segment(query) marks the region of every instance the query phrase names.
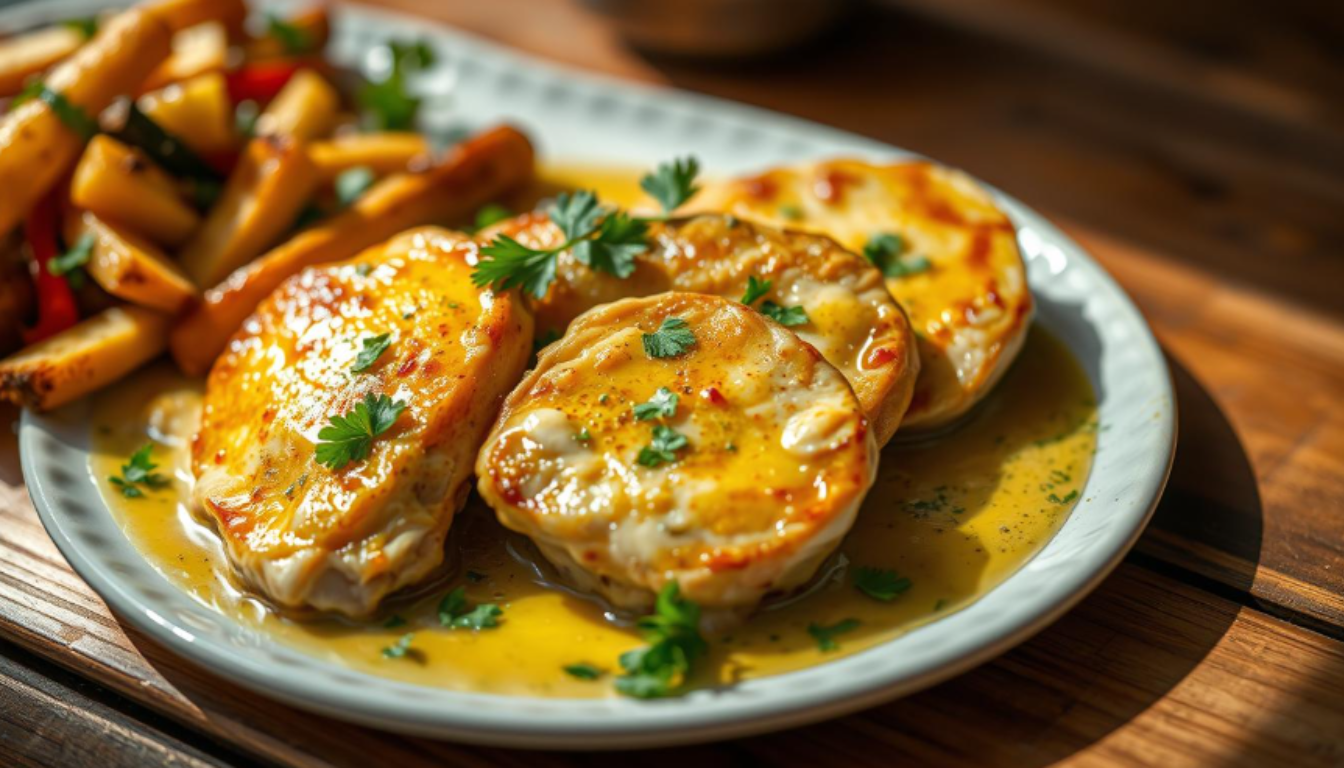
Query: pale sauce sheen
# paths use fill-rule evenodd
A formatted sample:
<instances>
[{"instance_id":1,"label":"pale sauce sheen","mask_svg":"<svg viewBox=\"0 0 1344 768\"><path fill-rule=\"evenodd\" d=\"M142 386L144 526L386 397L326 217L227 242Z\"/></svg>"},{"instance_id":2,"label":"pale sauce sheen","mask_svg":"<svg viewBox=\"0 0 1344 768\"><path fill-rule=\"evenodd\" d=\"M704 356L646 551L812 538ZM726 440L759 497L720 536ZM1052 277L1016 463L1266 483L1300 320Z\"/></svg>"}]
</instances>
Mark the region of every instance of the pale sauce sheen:
<instances>
[{"instance_id":1,"label":"pale sauce sheen","mask_svg":"<svg viewBox=\"0 0 1344 768\"><path fill-rule=\"evenodd\" d=\"M711 654L697 665L696 685L710 685L792 671L868 648L971 602L1015 571L1053 535L1078 499L1092 463L1097 428L1094 395L1082 370L1061 343L1034 327L1018 360L993 394L954 433L917 445L894 443L883 451L879 476L837 558L806 596L768 607L737 629L709 637ZM561 668L582 661L615 673L619 654L642 643L628 623L609 621L600 605L542 583L548 573L531 558L526 540L505 532L475 495L449 535L451 573L416 597L393 600L380 620L362 626L332 619L298 620L281 616L231 583L220 544L210 526L195 519L186 503L190 489L189 444L200 402L200 387L162 364L96 397L94 450L89 467L122 529L156 569L200 602L306 652L371 674L450 689L532 696L592 697L614 695L609 674L594 682L571 678ZM159 444L153 456L175 478L171 487L136 499L124 499L107 480L149 436ZM499 628L477 632L440 628L435 612L440 597L456 585L465 585L470 602L497 602L504 611ZM890 603L876 601L855 590L845 565L893 569L911 581L910 589ZM576 172L551 174L559 182L580 180L610 201L628 201L637 188L627 177ZM836 638L840 649L823 654L807 631L808 624L831 625L852 617L860 627ZM386 659L380 651L412 631L411 655ZM405 624L383 626L394 615Z\"/></svg>"}]
</instances>

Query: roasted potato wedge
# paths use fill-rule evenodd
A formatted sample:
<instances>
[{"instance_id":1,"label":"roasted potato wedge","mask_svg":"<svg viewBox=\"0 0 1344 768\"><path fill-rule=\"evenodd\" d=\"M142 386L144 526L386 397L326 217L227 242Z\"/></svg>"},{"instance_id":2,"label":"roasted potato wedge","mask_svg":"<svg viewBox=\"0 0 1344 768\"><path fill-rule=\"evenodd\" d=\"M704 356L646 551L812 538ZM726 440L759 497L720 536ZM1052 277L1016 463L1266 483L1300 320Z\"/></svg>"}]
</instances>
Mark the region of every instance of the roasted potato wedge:
<instances>
[{"instance_id":1,"label":"roasted potato wedge","mask_svg":"<svg viewBox=\"0 0 1344 768\"><path fill-rule=\"evenodd\" d=\"M138 109L199 154L206 155L235 149L239 142L234 119L234 109L229 97L224 77L219 73L208 73L143 95L137 101Z\"/></svg>"},{"instance_id":2,"label":"roasted potato wedge","mask_svg":"<svg viewBox=\"0 0 1344 768\"><path fill-rule=\"evenodd\" d=\"M174 33L171 55L156 68L141 86L140 91L149 91L207 73L223 71L227 64L229 45L227 31L220 22L208 21Z\"/></svg>"},{"instance_id":3,"label":"roasted potato wedge","mask_svg":"<svg viewBox=\"0 0 1344 768\"><path fill-rule=\"evenodd\" d=\"M89 211L72 211L67 218L66 241L73 243L86 236L93 236L93 247L86 270L91 278L108 293L131 303L172 314L179 312L199 296L195 287L179 267L151 242L120 225L105 221Z\"/></svg>"},{"instance_id":4,"label":"roasted potato wedge","mask_svg":"<svg viewBox=\"0 0 1344 768\"><path fill-rule=\"evenodd\" d=\"M172 353L182 370L193 376L207 371L228 340L266 296L290 276L306 267L346 258L405 229L434 222L465 221L479 206L524 186L533 177L534 149L523 133L503 125L457 145L439 165L417 174L398 174L378 182L345 211L302 232L251 263L235 271L223 283L206 293L201 304L192 309L173 330Z\"/></svg>"},{"instance_id":5,"label":"roasted potato wedge","mask_svg":"<svg viewBox=\"0 0 1344 768\"><path fill-rule=\"evenodd\" d=\"M432 151L430 143L424 135L411 132L379 132L346 135L323 141L312 142L309 146L310 157L324 179L333 179L345 171L357 167L368 167L380 176L407 171L413 161L428 161Z\"/></svg>"},{"instance_id":6,"label":"roasted potato wedge","mask_svg":"<svg viewBox=\"0 0 1344 768\"><path fill-rule=\"evenodd\" d=\"M29 78L39 74L71 54L85 42L83 34L70 26L57 25L0 40L0 96L10 96L20 93Z\"/></svg>"},{"instance_id":7,"label":"roasted potato wedge","mask_svg":"<svg viewBox=\"0 0 1344 768\"><path fill-rule=\"evenodd\" d=\"M76 168L71 184L70 199L75 206L95 212L100 218L126 225L160 243L171 246L183 243L201 224L200 216L179 197L173 180L141 152L105 134L100 134L90 141Z\"/></svg>"},{"instance_id":8,"label":"roasted potato wedge","mask_svg":"<svg viewBox=\"0 0 1344 768\"><path fill-rule=\"evenodd\" d=\"M32 345L0 361L0 397L20 406L40 411L53 409L113 382L161 353L166 348L171 316L134 305L107 309L50 338Z\"/></svg>"},{"instance_id":9,"label":"roasted potato wedge","mask_svg":"<svg viewBox=\"0 0 1344 768\"><path fill-rule=\"evenodd\" d=\"M323 77L313 70L304 69L295 73L257 119L256 131L259 136L285 136L300 141L309 141L327 136L334 126L340 98L334 87Z\"/></svg>"}]
</instances>

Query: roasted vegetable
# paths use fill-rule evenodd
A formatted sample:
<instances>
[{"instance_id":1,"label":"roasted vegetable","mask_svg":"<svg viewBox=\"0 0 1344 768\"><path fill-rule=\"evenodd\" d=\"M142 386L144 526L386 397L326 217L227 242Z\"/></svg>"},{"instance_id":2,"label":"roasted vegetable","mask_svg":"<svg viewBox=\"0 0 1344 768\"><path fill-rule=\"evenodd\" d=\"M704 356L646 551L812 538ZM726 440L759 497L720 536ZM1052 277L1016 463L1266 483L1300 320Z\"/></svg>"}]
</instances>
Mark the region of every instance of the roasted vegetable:
<instances>
[{"instance_id":1,"label":"roasted vegetable","mask_svg":"<svg viewBox=\"0 0 1344 768\"><path fill-rule=\"evenodd\" d=\"M171 350L180 367L193 376L206 372L229 338L258 304L287 278L308 266L347 258L409 227L435 222L465 221L482 205L526 184L532 178L534 153L528 138L511 127L502 125L457 145L440 164L420 174L398 174L384 179L359 198L354 205L334 217L300 233L247 266L236 271L205 297L173 330Z\"/></svg>"},{"instance_id":2,"label":"roasted vegetable","mask_svg":"<svg viewBox=\"0 0 1344 768\"><path fill-rule=\"evenodd\" d=\"M120 141L145 153L149 158L171 174L181 178L222 181L220 175L181 140L139 110L135 102L123 97L103 112L100 121L103 130Z\"/></svg>"},{"instance_id":3,"label":"roasted vegetable","mask_svg":"<svg viewBox=\"0 0 1344 768\"><path fill-rule=\"evenodd\" d=\"M248 144L229 179L218 202L211 208L204 223L179 254L182 267L198 287L210 288L274 244L289 229L319 183L319 177L302 144L284 137L254 139Z\"/></svg>"},{"instance_id":4,"label":"roasted vegetable","mask_svg":"<svg viewBox=\"0 0 1344 768\"><path fill-rule=\"evenodd\" d=\"M218 21L228 30L231 39L241 38L244 24L248 15L248 9L244 0L153 0L139 6L159 18L174 32L182 30L210 21Z\"/></svg>"},{"instance_id":5,"label":"roasted vegetable","mask_svg":"<svg viewBox=\"0 0 1344 768\"><path fill-rule=\"evenodd\" d=\"M140 111L202 156L236 149L238 137L235 127L233 107L226 88L224 76L218 73L208 73L142 96L135 102Z\"/></svg>"},{"instance_id":6,"label":"roasted vegetable","mask_svg":"<svg viewBox=\"0 0 1344 768\"><path fill-rule=\"evenodd\" d=\"M18 405L37 410L47 410L58 407L114 381L161 353L165 347L171 318L167 315L132 305L108 309L0 361L0 397Z\"/></svg>"},{"instance_id":7,"label":"roasted vegetable","mask_svg":"<svg viewBox=\"0 0 1344 768\"><path fill-rule=\"evenodd\" d=\"M47 195L28 214L24 232L33 259L38 307L38 322L36 326L23 332L25 343L37 342L70 328L79 320L79 314L74 295L67 280L53 273L51 266L59 255L57 235L56 195Z\"/></svg>"},{"instance_id":8,"label":"roasted vegetable","mask_svg":"<svg viewBox=\"0 0 1344 768\"><path fill-rule=\"evenodd\" d=\"M44 71L75 51L87 38L78 30L66 25L58 25L0 40L0 96L11 96L19 93L28 79Z\"/></svg>"},{"instance_id":9,"label":"roasted vegetable","mask_svg":"<svg viewBox=\"0 0 1344 768\"><path fill-rule=\"evenodd\" d=\"M173 180L140 152L107 135L98 135L90 142L76 169L71 185L70 199L76 206L93 211L102 218L124 224L160 243L174 246L183 242L200 226L200 216L179 198Z\"/></svg>"},{"instance_id":10,"label":"roasted vegetable","mask_svg":"<svg viewBox=\"0 0 1344 768\"><path fill-rule=\"evenodd\" d=\"M260 136L287 136L302 141L310 141L328 135L333 128L340 99L334 87L320 75L308 68L297 71L270 103L257 120L256 133Z\"/></svg>"},{"instance_id":11,"label":"roasted vegetable","mask_svg":"<svg viewBox=\"0 0 1344 768\"><path fill-rule=\"evenodd\" d=\"M345 135L326 141L314 142L309 145L309 154L324 179L334 179L343 172L356 167L367 167L379 175L406 171L413 160L422 159L427 163L432 149L428 140L421 134L410 132L383 132Z\"/></svg>"},{"instance_id":12,"label":"roasted vegetable","mask_svg":"<svg viewBox=\"0 0 1344 768\"><path fill-rule=\"evenodd\" d=\"M118 94L134 91L151 69L168 55L170 30L155 16L133 8L110 19L92 40L52 71L43 84L44 92L56 95L64 106L81 112L88 121ZM7 232L26 215L30 208L66 174L79 153L85 138L66 124L47 98L36 98L9 111L0 124L0 232Z\"/></svg>"},{"instance_id":13,"label":"roasted vegetable","mask_svg":"<svg viewBox=\"0 0 1344 768\"><path fill-rule=\"evenodd\" d=\"M223 25L218 22L210 21L178 31L173 37L171 55L157 67L146 79L139 90L143 92L156 89L207 73L223 71L228 63L229 46L227 32Z\"/></svg>"},{"instance_id":14,"label":"roasted vegetable","mask_svg":"<svg viewBox=\"0 0 1344 768\"><path fill-rule=\"evenodd\" d=\"M330 36L330 21L326 7L319 5L287 18L282 18L272 15L268 16L265 34L248 40L243 47L245 59L250 62L320 52L326 45Z\"/></svg>"},{"instance_id":15,"label":"roasted vegetable","mask_svg":"<svg viewBox=\"0 0 1344 768\"><path fill-rule=\"evenodd\" d=\"M184 308L198 296L195 287L178 266L153 244L122 226L102 220L90 212L72 211L68 217L65 232L67 242L74 243L87 236L92 236L92 250L85 270L97 284L110 294L138 305L174 314Z\"/></svg>"}]
</instances>

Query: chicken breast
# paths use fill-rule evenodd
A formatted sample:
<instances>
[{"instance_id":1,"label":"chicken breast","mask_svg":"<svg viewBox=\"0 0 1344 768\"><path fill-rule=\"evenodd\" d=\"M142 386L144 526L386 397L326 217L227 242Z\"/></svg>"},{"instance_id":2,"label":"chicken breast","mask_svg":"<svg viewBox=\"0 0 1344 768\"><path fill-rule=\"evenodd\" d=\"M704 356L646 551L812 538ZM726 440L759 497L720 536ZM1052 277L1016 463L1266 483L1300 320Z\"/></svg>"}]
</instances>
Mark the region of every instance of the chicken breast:
<instances>
[{"instance_id":1,"label":"chicken breast","mask_svg":"<svg viewBox=\"0 0 1344 768\"><path fill-rule=\"evenodd\" d=\"M477 461L478 489L506 527L526 534L568 580L624 609L646 609L662 586L675 579L683 594L718 615L748 612L769 592L789 589L807 581L852 525L858 506L875 477L878 449L863 412L843 376L790 330L735 301L702 294L669 293L599 306L575 320L564 337L543 350L536 367L510 395Z\"/></svg>"},{"instance_id":2,"label":"chicken breast","mask_svg":"<svg viewBox=\"0 0 1344 768\"><path fill-rule=\"evenodd\" d=\"M531 350L532 318L513 295L477 290L469 280L477 246L465 237L434 228L411 230L344 263L311 268L287 281L247 320L213 368L208 379L201 427L193 443L194 506L216 523L235 573L244 583L279 606L333 611L355 617L370 614L385 595L426 577L442 563L445 534L467 494L474 457L508 391L520 379ZM354 413L354 435L329 433L331 417ZM385 396L372 418L360 423L358 410ZM376 434L389 418L393 423L359 450L359 433Z\"/></svg>"},{"instance_id":3,"label":"chicken breast","mask_svg":"<svg viewBox=\"0 0 1344 768\"><path fill-rule=\"evenodd\" d=\"M844 249L827 237L790 232L715 214L649 224L649 249L637 256L634 272L625 279L587 267L567 251L557 259L557 278L544 298L534 303L539 334L563 331L576 316L598 305L623 298L675 291L713 294L733 300L742 300L752 279L769 287L753 299L752 306L770 311L842 372L853 387L880 447L895 433L911 400L919 364L910 322L886 289L882 274L868 261ZM487 239L501 232L533 247L550 248L563 243L563 233L542 213L532 213L506 222L483 235Z\"/></svg>"},{"instance_id":4,"label":"chicken breast","mask_svg":"<svg viewBox=\"0 0 1344 768\"><path fill-rule=\"evenodd\" d=\"M885 268L888 290L905 309L919 337L920 376L901 428L926 430L944 426L963 415L993 387L1021 349L1034 309L1012 223L983 188L963 173L925 162L880 165L851 160L837 160L768 171L758 176L707 184L690 206L693 210L726 212L755 221L827 235L857 253L870 253Z\"/></svg>"}]
</instances>

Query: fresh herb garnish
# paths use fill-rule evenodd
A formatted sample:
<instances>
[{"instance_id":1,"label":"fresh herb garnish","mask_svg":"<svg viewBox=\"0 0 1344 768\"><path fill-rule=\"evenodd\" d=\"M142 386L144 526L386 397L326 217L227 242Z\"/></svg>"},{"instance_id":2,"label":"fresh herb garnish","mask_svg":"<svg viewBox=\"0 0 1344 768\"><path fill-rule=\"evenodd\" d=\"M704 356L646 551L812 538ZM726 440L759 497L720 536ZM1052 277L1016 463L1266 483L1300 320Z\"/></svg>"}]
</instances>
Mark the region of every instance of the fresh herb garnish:
<instances>
[{"instance_id":1,"label":"fresh herb garnish","mask_svg":"<svg viewBox=\"0 0 1344 768\"><path fill-rule=\"evenodd\" d=\"M616 691L637 698L655 698L673 694L684 684L695 659L704 654L708 646L699 633L700 608L694 602L680 598L679 585L674 581L664 586L658 594L654 613L639 620L638 625L648 646L629 651L621 655L619 661L624 673L615 682Z\"/></svg>"},{"instance_id":2,"label":"fresh herb garnish","mask_svg":"<svg viewBox=\"0 0 1344 768\"><path fill-rule=\"evenodd\" d=\"M423 41L411 44L392 41L385 45L390 63L388 70L381 80L364 85L356 94L356 100L362 111L364 125L371 130L410 130L414 128L415 119L421 104L421 98L409 95L406 80L408 75L429 68L435 64L436 58L431 47Z\"/></svg>"},{"instance_id":3,"label":"fresh herb garnish","mask_svg":"<svg viewBox=\"0 0 1344 768\"><path fill-rule=\"evenodd\" d=\"M12 99L10 107L11 111L21 104L33 99L37 99L45 103L65 126L75 133L80 139L86 141L94 136L100 130L97 121L81 108L71 103L60 93L48 88L39 79L29 82L21 92Z\"/></svg>"},{"instance_id":4,"label":"fresh herb garnish","mask_svg":"<svg viewBox=\"0 0 1344 768\"><path fill-rule=\"evenodd\" d=\"M474 221L474 229L478 231L486 228L496 223L510 218L513 214L508 208L499 204L492 203L484 206L477 211Z\"/></svg>"},{"instance_id":5,"label":"fresh herb garnish","mask_svg":"<svg viewBox=\"0 0 1344 768\"><path fill-rule=\"evenodd\" d=\"M446 595L441 601L438 607L438 617L441 625L446 627L477 630L495 628L499 626L497 620L503 611L494 603L482 604L468 610L464 587L458 587Z\"/></svg>"},{"instance_id":6,"label":"fresh herb garnish","mask_svg":"<svg viewBox=\"0 0 1344 768\"><path fill-rule=\"evenodd\" d=\"M97 33L99 26L99 22L97 17L80 17L61 20L59 24L78 33L85 40L89 40Z\"/></svg>"},{"instance_id":7,"label":"fresh herb garnish","mask_svg":"<svg viewBox=\"0 0 1344 768\"><path fill-rule=\"evenodd\" d=\"M153 471L159 467L149 458L154 448L154 443L147 443L132 454L127 464L121 465L121 476L109 476L109 481L118 488L125 498L141 498L144 494L144 489L155 490L168 485L170 481L163 475Z\"/></svg>"},{"instance_id":8,"label":"fresh herb garnish","mask_svg":"<svg viewBox=\"0 0 1344 768\"><path fill-rule=\"evenodd\" d=\"M699 171L699 161L693 156L678 158L670 162L660 164L654 172L645 175L640 182L641 188L656 200L662 209L664 218L669 215L698 192L700 188L694 184Z\"/></svg>"},{"instance_id":9,"label":"fresh herb garnish","mask_svg":"<svg viewBox=\"0 0 1344 768\"><path fill-rule=\"evenodd\" d=\"M802 219L804 215L802 209L796 205L786 204L779 206L778 211L780 216L790 221L797 221Z\"/></svg>"},{"instance_id":10,"label":"fresh herb garnish","mask_svg":"<svg viewBox=\"0 0 1344 768\"><path fill-rule=\"evenodd\" d=\"M647 248L644 238L646 227L644 223L619 212L611 212L601 206L594 192L583 190L572 194L562 193L548 210L548 216L562 231L565 241L554 248L538 249L527 246L506 235L499 235L480 251L483 257L472 274L473 283L479 287L487 286L500 291L518 287L538 298L543 298L555 277L556 257L562 252L573 247L575 258L589 267L624 278L634 271L634 257Z\"/></svg>"},{"instance_id":11,"label":"fresh herb garnish","mask_svg":"<svg viewBox=\"0 0 1344 768\"><path fill-rule=\"evenodd\" d=\"M860 625L860 620L852 618L848 618L830 626L824 626L814 623L809 624L807 631L817 642L819 651L830 652L839 649L839 644L834 640L835 636L853 631Z\"/></svg>"},{"instance_id":12,"label":"fresh herb garnish","mask_svg":"<svg viewBox=\"0 0 1344 768\"><path fill-rule=\"evenodd\" d=\"M742 304L750 306L769 292L772 286L772 281L768 280L760 280L754 274L748 277L748 284L741 301Z\"/></svg>"},{"instance_id":13,"label":"fresh herb garnish","mask_svg":"<svg viewBox=\"0 0 1344 768\"><path fill-rule=\"evenodd\" d=\"M414 633L406 633L400 637L390 646L383 648L381 652L383 657L391 659L402 658L408 655L414 637Z\"/></svg>"},{"instance_id":14,"label":"fresh herb garnish","mask_svg":"<svg viewBox=\"0 0 1344 768\"><path fill-rule=\"evenodd\" d=\"M273 14L268 13L266 17L267 23L266 35L278 41L286 53L292 54L303 53L309 48L310 42L309 35L304 29Z\"/></svg>"},{"instance_id":15,"label":"fresh herb garnish","mask_svg":"<svg viewBox=\"0 0 1344 768\"><path fill-rule=\"evenodd\" d=\"M641 448L637 461L640 465L651 468L655 468L665 463L674 463L677 459L675 452L688 446L688 440L684 435L669 427L662 425L656 425L653 430L653 439L649 445Z\"/></svg>"},{"instance_id":16,"label":"fresh herb garnish","mask_svg":"<svg viewBox=\"0 0 1344 768\"><path fill-rule=\"evenodd\" d=\"M592 437L590 430L585 426L573 436L574 440L581 443L587 443L591 441Z\"/></svg>"},{"instance_id":17,"label":"fresh herb garnish","mask_svg":"<svg viewBox=\"0 0 1344 768\"><path fill-rule=\"evenodd\" d=\"M1047 500L1055 504L1066 504L1076 499L1078 495L1078 491L1076 489L1071 491L1062 498L1058 496L1054 493L1050 493Z\"/></svg>"},{"instance_id":18,"label":"fresh herb garnish","mask_svg":"<svg viewBox=\"0 0 1344 768\"><path fill-rule=\"evenodd\" d=\"M769 300L762 303L759 312L784 326L796 326L805 324L809 322L809 318L803 307L799 306L786 307Z\"/></svg>"},{"instance_id":19,"label":"fresh herb garnish","mask_svg":"<svg viewBox=\"0 0 1344 768\"><path fill-rule=\"evenodd\" d=\"M897 278L924 272L931 268L931 263L926 257L920 256L905 258L903 256L907 249L906 241L901 235L892 233L883 233L871 237L863 249L863 255L881 271L886 277Z\"/></svg>"},{"instance_id":20,"label":"fresh herb garnish","mask_svg":"<svg viewBox=\"0 0 1344 768\"><path fill-rule=\"evenodd\" d=\"M83 286L85 276L83 270L90 260L96 241L95 235L91 232L85 232L68 251L51 259L47 263L47 271L54 276L65 276L71 288L77 290Z\"/></svg>"},{"instance_id":21,"label":"fresh herb garnish","mask_svg":"<svg viewBox=\"0 0 1344 768\"><path fill-rule=\"evenodd\" d=\"M341 208L347 208L354 204L376 181L376 176L372 168L365 166L357 166L343 171L335 180L334 187L339 204Z\"/></svg>"},{"instance_id":22,"label":"fresh herb garnish","mask_svg":"<svg viewBox=\"0 0 1344 768\"><path fill-rule=\"evenodd\" d=\"M854 583L856 588L866 595L874 599L885 602L890 602L908 590L912 585L911 579L899 576L895 571L868 567L859 567L854 573Z\"/></svg>"},{"instance_id":23,"label":"fresh herb garnish","mask_svg":"<svg viewBox=\"0 0 1344 768\"><path fill-rule=\"evenodd\" d=\"M649 401L645 403L640 403L633 406L633 411L637 420L647 420L659 418L669 418L675 415L679 396L665 387L660 387Z\"/></svg>"},{"instance_id":24,"label":"fresh herb garnish","mask_svg":"<svg viewBox=\"0 0 1344 768\"><path fill-rule=\"evenodd\" d=\"M563 671L573 677L581 680L590 681L598 679L605 674L604 670L589 663L584 662L567 665L562 667Z\"/></svg>"},{"instance_id":25,"label":"fresh herb garnish","mask_svg":"<svg viewBox=\"0 0 1344 768\"><path fill-rule=\"evenodd\" d=\"M316 461L334 470L341 469L351 462L361 461L369 455L374 439L390 429L406 408L406 403L393 400L385 395L376 396L370 393L347 414L329 417L330 423L318 433L319 441L316 446Z\"/></svg>"},{"instance_id":26,"label":"fresh herb garnish","mask_svg":"<svg viewBox=\"0 0 1344 768\"><path fill-rule=\"evenodd\" d=\"M641 334L642 345L647 355L653 358L675 357L682 354L697 340L684 319L672 317L664 319L657 330L653 333L647 333Z\"/></svg>"},{"instance_id":27,"label":"fresh herb garnish","mask_svg":"<svg viewBox=\"0 0 1344 768\"><path fill-rule=\"evenodd\" d=\"M351 372L356 373L361 373L370 369L392 342L390 332L362 339L362 348L358 354Z\"/></svg>"}]
</instances>

